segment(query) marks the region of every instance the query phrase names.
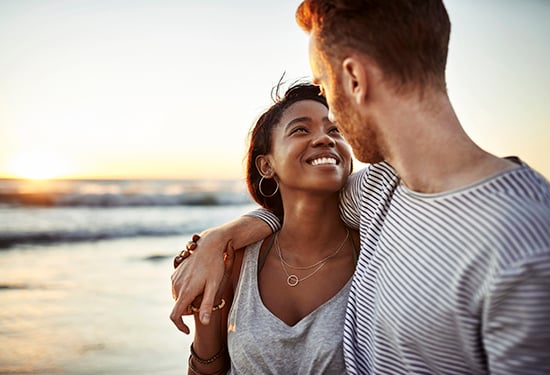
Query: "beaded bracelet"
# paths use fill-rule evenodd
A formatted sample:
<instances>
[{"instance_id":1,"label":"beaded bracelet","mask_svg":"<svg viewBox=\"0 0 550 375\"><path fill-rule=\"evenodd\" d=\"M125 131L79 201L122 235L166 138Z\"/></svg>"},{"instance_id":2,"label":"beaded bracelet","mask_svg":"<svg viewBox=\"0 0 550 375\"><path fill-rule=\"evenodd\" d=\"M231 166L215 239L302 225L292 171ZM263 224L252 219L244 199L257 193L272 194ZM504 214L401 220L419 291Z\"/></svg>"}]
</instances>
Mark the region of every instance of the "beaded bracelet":
<instances>
[{"instance_id":1,"label":"beaded bracelet","mask_svg":"<svg viewBox=\"0 0 550 375\"><path fill-rule=\"evenodd\" d=\"M203 359L197 355L198 354L194 351L193 342L190 347L191 357L192 357L199 363L203 365L208 365L212 363L223 356L225 354L226 348L227 347L223 346L222 347L215 355L210 358L206 359Z\"/></svg>"},{"instance_id":2,"label":"beaded bracelet","mask_svg":"<svg viewBox=\"0 0 550 375\"><path fill-rule=\"evenodd\" d=\"M213 306L212 311L214 311L221 310L225 305L225 300L222 298L220 303L217 305ZM191 312L196 313L200 311L200 309L199 308L194 306L192 304L188 306L188 310Z\"/></svg>"},{"instance_id":3,"label":"beaded bracelet","mask_svg":"<svg viewBox=\"0 0 550 375\"><path fill-rule=\"evenodd\" d=\"M174 269L176 269L185 259L191 255L196 248L197 247L196 242L200 239L200 235L196 234L193 234L191 241L188 241L186 245L186 249L179 252L174 258L173 263Z\"/></svg>"},{"instance_id":4,"label":"beaded bracelet","mask_svg":"<svg viewBox=\"0 0 550 375\"><path fill-rule=\"evenodd\" d=\"M201 372L192 365L192 361L191 360L193 357L193 355L190 355L188 361L188 370L192 373L196 375L218 375L225 374L227 371L226 365L220 370L214 373L208 373Z\"/></svg>"}]
</instances>

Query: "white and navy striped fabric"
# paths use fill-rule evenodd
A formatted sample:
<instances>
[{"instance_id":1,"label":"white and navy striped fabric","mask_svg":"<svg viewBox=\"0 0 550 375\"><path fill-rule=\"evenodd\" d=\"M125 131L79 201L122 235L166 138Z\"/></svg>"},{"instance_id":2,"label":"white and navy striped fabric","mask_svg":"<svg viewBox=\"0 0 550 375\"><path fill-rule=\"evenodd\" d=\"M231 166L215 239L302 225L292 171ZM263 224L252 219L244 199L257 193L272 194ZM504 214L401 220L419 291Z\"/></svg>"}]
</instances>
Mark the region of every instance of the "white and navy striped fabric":
<instances>
[{"instance_id":1,"label":"white and navy striped fabric","mask_svg":"<svg viewBox=\"0 0 550 375\"><path fill-rule=\"evenodd\" d=\"M378 163L353 175L342 195L342 215L347 224L360 230L361 251L347 307L344 337L344 347L347 372L354 374L550 374L550 186L547 181L523 163L518 167L463 189L441 194L420 194L408 190L387 163ZM255 216L268 217L265 211Z\"/></svg>"}]
</instances>

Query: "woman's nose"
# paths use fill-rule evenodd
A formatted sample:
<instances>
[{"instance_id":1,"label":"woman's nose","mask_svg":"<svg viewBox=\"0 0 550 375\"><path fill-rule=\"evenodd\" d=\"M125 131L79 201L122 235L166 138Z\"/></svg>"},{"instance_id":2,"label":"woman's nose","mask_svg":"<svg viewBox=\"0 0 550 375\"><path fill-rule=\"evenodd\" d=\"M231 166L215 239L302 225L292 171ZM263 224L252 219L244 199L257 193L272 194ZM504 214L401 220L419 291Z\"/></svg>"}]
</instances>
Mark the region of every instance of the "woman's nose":
<instances>
[{"instance_id":1,"label":"woman's nose","mask_svg":"<svg viewBox=\"0 0 550 375\"><path fill-rule=\"evenodd\" d=\"M328 146L333 147L335 146L335 142L334 140L329 134L325 133L320 133L314 138L313 142L313 146Z\"/></svg>"}]
</instances>

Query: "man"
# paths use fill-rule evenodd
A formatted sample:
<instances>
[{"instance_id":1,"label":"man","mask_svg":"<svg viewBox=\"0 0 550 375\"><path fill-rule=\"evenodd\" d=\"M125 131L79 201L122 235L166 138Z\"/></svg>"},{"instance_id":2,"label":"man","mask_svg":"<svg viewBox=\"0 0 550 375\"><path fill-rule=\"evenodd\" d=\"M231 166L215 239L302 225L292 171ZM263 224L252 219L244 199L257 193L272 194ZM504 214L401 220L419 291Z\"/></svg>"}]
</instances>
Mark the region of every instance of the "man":
<instances>
[{"instance_id":1,"label":"man","mask_svg":"<svg viewBox=\"0 0 550 375\"><path fill-rule=\"evenodd\" d=\"M450 24L445 8L440 0L355 1L351 0L306 0L297 9L297 22L310 36L310 62L314 81L323 88L336 123L352 147L356 157L371 166L352 176L342 196L341 212L347 224L361 230L361 252L347 307L344 341L347 372L352 374L367 373L508 373L513 374L550 373L550 194L549 183L517 158L501 159L481 149L464 132L447 95L445 73ZM246 216L203 234L198 250L172 276L176 302L171 317L180 330L187 331L180 318L196 296L204 292L200 318L207 322L216 290L223 275L222 251L230 241L236 249L261 238L277 229L277 223L265 212L257 212L266 222Z\"/></svg>"}]
</instances>

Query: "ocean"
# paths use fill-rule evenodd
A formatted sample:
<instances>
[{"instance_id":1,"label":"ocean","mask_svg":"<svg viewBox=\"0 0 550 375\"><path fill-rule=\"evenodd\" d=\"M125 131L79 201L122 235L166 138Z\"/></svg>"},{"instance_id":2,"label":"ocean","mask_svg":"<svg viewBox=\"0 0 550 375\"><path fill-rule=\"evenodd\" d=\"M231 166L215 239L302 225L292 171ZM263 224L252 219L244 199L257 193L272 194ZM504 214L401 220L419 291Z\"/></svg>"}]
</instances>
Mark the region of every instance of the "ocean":
<instances>
[{"instance_id":1,"label":"ocean","mask_svg":"<svg viewBox=\"0 0 550 375\"><path fill-rule=\"evenodd\" d=\"M186 335L178 331L168 317L173 305L170 286L173 256L181 249L192 234L225 222L255 208L247 192L244 182L239 180L56 180L48 181L0 180L0 374L181 374L187 371L186 363L193 334ZM194 319L187 317L185 322L192 327Z\"/></svg>"}]
</instances>

